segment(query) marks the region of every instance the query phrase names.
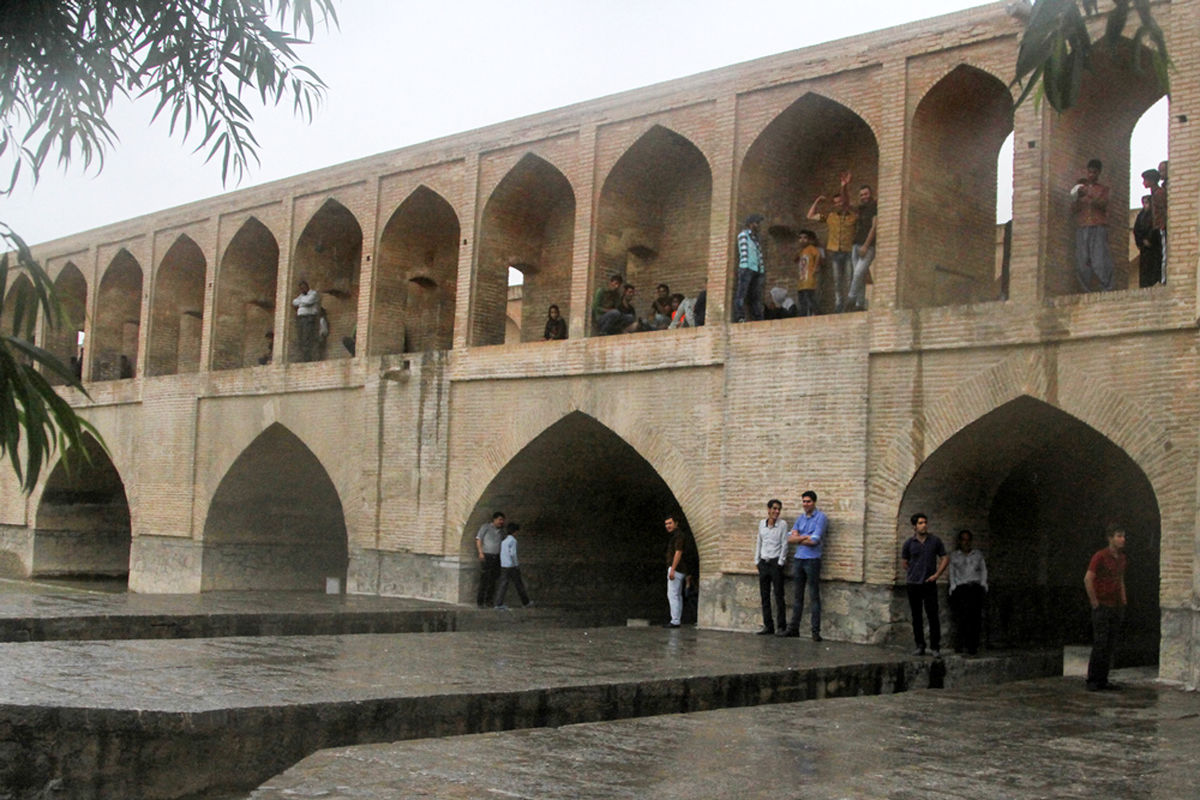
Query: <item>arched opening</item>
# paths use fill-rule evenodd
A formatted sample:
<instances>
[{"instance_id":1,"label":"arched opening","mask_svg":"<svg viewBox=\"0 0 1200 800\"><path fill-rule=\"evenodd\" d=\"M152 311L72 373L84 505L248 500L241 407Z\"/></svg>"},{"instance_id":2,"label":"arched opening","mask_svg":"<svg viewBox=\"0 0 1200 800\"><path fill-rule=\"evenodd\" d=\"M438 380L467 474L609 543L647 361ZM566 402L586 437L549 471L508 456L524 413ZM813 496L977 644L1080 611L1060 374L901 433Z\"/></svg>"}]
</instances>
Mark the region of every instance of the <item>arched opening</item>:
<instances>
[{"instance_id":1,"label":"arched opening","mask_svg":"<svg viewBox=\"0 0 1200 800\"><path fill-rule=\"evenodd\" d=\"M72 263L67 262L55 280L55 287L63 312L63 317L58 326L45 329L45 348L66 365L71 367L78 378L82 376L83 343L82 338L85 328L87 284L82 272ZM57 375L47 372L45 377L52 385L60 385L65 382Z\"/></svg>"},{"instance_id":2,"label":"arched opening","mask_svg":"<svg viewBox=\"0 0 1200 800\"><path fill-rule=\"evenodd\" d=\"M1024 396L999 407L962 429L931 454L916 472L903 497L898 524L902 536L909 536L908 515L919 510L930 515L931 526L951 548L958 529L968 528L987 557L989 581L985 631L992 646L1085 643L1091 640L1089 608L1082 581L1091 555L1106 545L1105 528L1112 522L1127 527L1129 567L1126 578L1129 600L1121 660L1122 664L1157 664L1160 625L1159 602L1160 515L1154 490L1144 472L1123 450L1085 423L1041 401Z\"/></svg>"},{"instance_id":3,"label":"arched opening","mask_svg":"<svg viewBox=\"0 0 1200 800\"><path fill-rule=\"evenodd\" d=\"M1088 161L1099 158L1103 165L1099 181L1111 189L1107 206L1107 244L1114 268L1111 287L1118 290L1138 286L1137 274L1130 276L1128 265L1129 240L1127 210L1131 208L1130 187L1130 143L1132 131L1142 115L1164 95L1151 68L1137 72L1126 65L1127 51L1110 56L1106 47L1092 49L1092 71L1085 72L1077 105L1060 115L1053 116L1048 145L1051 153L1047 192L1045 290L1050 297L1103 289L1099 280L1090 275L1085 287L1076 266L1076 239L1077 223L1071 189L1084 174ZM1125 41L1118 46L1126 50L1133 46Z\"/></svg>"},{"instance_id":4,"label":"arched opening","mask_svg":"<svg viewBox=\"0 0 1200 800\"><path fill-rule=\"evenodd\" d=\"M270 362L274 356L274 327L279 249L276 239L265 225L251 216L239 229L226 249L218 272L215 296L215 322L211 363L214 370L236 369Z\"/></svg>"},{"instance_id":5,"label":"arched opening","mask_svg":"<svg viewBox=\"0 0 1200 800\"><path fill-rule=\"evenodd\" d=\"M806 213L819 195L831 198L839 192L841 173L850 172L853 178L849 190L851 205L857 205L859 186L878 187L878 145L870 126L852 110L828 98L810 93L799 98L772 120L747 150L738 178L737 225L753 212L763 214L766 219L762 226L764 254L767 264L765 290L779 285L794 296L798 277L796 258L798 254L797 233L806 228L815 232L822 247L828 245L828 228L824 222L807 219ZM827 269L818 290L818 309L832 312L836 303L832 270ZM831 199L818 206L818 213L825 214L831 210ZM848 292L850 277L847 268L842 293ZM731 269L737 270L737 255L734 251Z\"/></svg>"},{"instance_id":6,"label":"arched opening","mask_svg":"<svg viewBox=\"0 0 1200 800\"><path fill-rule=\"evenodd\" d=\"M919 102L913 116L906 192L905 255L900 275L901 306L915 308L980 302L1001 299L1002 287L996 275L997 167L1000 148L1013 129L1013 99L1006 85L997 78L975 67L961 64L936 83Z\"/></svg>"},{"instance_id":7,"label":"arched opening","mask_svg":"<svg viewBox=\"0 0 1200 800\"><path fill-rule=\"evenodd\" d=\"M505 344L513 344L522 342L522 328L524 305L524 265L515 266L511 265L508 268L508 283L506 305L505 334Z\"/></svg>"},{"instance_id":8,"label":"arched opening","mask_svg":"<svg viewBox=\"0 0 1200 800\"><path fill-rule=\"evenodd\" d=\"M235 460L219 484L208 511L203 533L202 591L225 590L324 591L326 577L338 578L344 586L347 566L347 536L342 507L336 488L316 456L291 432L276 422L263 431Z\"/></svg>"},{"instance_id":9,"label":"arched opening","mask_svg":"<svg viewBox=\"0 0 1200 800\"><path fill-rule=\"evenodd\" d=\"M667 541L662 520L680 507L673 493L656 471L634 448L594 418L575 411L548 427L507 463L484 490L468 520L461 546L462 557L472 563L476 561L474 536L497 509L521 526L518 537L521 571L532 598L541 605L575 607L613 622L623 623L627 618L667 619L664 554ZM465 572L461 598L474 598L479 575L478 569Z\"/></svg>"},{"instance_id":10,"label":"arched opening","mask_svg":"<svg viewBox=\"0 0 1200 800\"><path fill-rule=\"evenodd\" d=\"M375 296L371 326L370 355L445 349L452 347L459 250L460 225L454 210L446 200L425 186L418 186L388 220L381 236L375 263Z\"/></svg>"},{"instance_id":11,"label":"arched opening","mask_svg":"<svg viewBox=\"0 0 1200 800\"><path fill-rule=\"evenodd\" d=\"M12 282L3 301L3 309L0 319L2 321L5 335L13 336L30 344L34 343L36 319L38 313L32 281L24 274L18 274ZM17 360L32 365L32 360L16 352ZM19 308L21 313L21 320L15 319Z\"/></svg>"},{"instance_id":12,"label":"arched opening","mask_svg":"<svg viewBox=\"0 0 1200 800\"><path fill-rule=\"evenodd\" d=\"M363 235L357 220L347 208L330 198L312 218L299 237L295 250L293 272L296 281L306 281L310 287L320 293L322 307L328 322L329 337L318 337L314 360L346 358L351 355L340 343L344 337L357 336L357 315ZM288 360L295 362L305 360L297 339L296 315L293 308L289 314L289 327L293 343Z\"/></svg>"},{"instance_id":13,"label":"arched opening","mask_svg":"<svg viewBox=\"0 0 1200 800\"><path fill-rule=\"evenodd\" d=\"M506 342L506 329L509 267L518 267L524 275L523 298L537 308L557 303L565 316L569 313L570 281L574 239L575 197L569 182L559 170L538 156L526 154L499 183L487 201L481 218L478 267L474 288L471 343L475 345L499 344ZM521 341L541 340L542 331L535 320L521 324Z\"/></svg>"},{"instance_id":14,"label":"arched opening","mask_svg":"<svg viewBox=\"0 0 1200 800\"><path fill-rule=\"evenodd\" d=\"M148 348L146 374L150 376L196 372L199 367L206 267L206 260L199 246L188 236L180 235L167 252L158 268L150 314L151 324Z\"/></svg>"},{"instance_id":15,"label":"arched opening","mask_svg":"<svg viewBox=\"0 0 1200 800\"><path fill-rule=\"evenodd\" d=\"M32 569L33 577L108 578L128 579L131 538L131 517L123 482L107 453L90 435L85 435L83 451L69 450L50 473L36 512Z\"/></svg>"},{"instance_id":16,"label":"arched opening","mask_svg":"<svg viewBox=\"0 0 1200 800\"><path fill-rule=\"evenodd\" d=\"M89 344L92 356L92 380L111 380L136 377L140 324L143 273L140 265L127 250L123 249L112 260L101 279L98 291L94 331Z\"/></svg>"},{"instance_id":17,"label":"arched opening","mask_svg":"<svg viewBox=\"0 0 1200 800\"><path fill-rule=\"evenodd\" d=\"M602 186L596 217L595 258L592 274L594 287L606 286L609 274L621 274L627 282L638 286L637 315L647 317L657 283L667 283L671 290L692 298L707 287L712 180L710 166L701 151L687 138L656 124L638 139L617 161ZM536 328L544 321L530 313L526 329ZM531 309L546 309L550 302L535 301L527 295Z\"/></svg>"},{"instance_id":18,"label":"arched opening","mask_svg":"<svg viewBox=\"0 0 1200 800\"><path fill-rule=\"evenodd\" d=\"M1140 117L1131 135L1130 190L1131 204L1129 226L1134 233L1129 239L1129 285L1145 288L1166 282L1167 272L1165 238L1157 224L1166 222L1169 195L1168 186L1169 175L1160 175L1159 192L1146 184L1143 173L1151 169L1158 171L1168 162L1169 140L1169 98L1163 96ZM1146 211L1139 223L1138 215L1144 206ZM1115 253L1115 258L1120 259L1125 253ZM1156 211L1161 218L1155 219Z\"/></svg>"}]
</instances>

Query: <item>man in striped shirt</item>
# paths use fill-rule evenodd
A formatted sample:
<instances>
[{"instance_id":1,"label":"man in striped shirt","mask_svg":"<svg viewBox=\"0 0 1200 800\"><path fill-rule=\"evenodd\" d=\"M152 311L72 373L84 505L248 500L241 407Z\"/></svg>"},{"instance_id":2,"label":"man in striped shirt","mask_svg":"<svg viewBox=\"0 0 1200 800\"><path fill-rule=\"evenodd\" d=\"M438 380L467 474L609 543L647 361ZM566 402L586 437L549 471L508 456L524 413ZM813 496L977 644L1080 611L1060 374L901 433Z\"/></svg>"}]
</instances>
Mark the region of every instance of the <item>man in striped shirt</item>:
<instances>
[{"instance_id":1,"label":"man in striped shirt","mask_svg":"<svg viewBox=\"0 0 1200 800\"><path fill-rule=\"evenodd\" d=\"M743 322L748 319L763 320L763 287L765 276L765 263L759 237L760 233L760 225L764 218L761 214L753 213L746 218L744 227L737 236L738 256L737 280L734 301L734 318L736 322ZM749 317L747 317L745 306L748 300L750 307Z\"/></svg>"}]
</instances>

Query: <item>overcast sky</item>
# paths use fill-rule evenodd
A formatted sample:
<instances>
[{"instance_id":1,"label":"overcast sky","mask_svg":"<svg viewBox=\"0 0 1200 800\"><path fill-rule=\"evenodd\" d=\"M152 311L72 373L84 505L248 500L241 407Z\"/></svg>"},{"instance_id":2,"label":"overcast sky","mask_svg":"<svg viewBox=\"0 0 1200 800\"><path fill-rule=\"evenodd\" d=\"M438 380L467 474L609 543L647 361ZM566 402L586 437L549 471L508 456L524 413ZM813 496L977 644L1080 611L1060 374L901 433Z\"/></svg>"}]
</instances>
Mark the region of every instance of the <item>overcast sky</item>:
<instances>
[{"instance_id":1,"label":"overcast sky","mask_svg":"<svg viewBox=\"0 0 1200 800\"><path fill-rule=\"evenodd\" d=\"M887 0L858 0L850 5L814 0L758 0L744 4L711 0L445 0L418 3L407 0L340 0L340 29L319 32L314 43L300 48L301 57L328 83L328 95L314 122L307 126L292 116L289 107L258 111L255 128L263 159L239 186L221 187L219 164L204 164L202 156L168 136L165 123L148 127L152 106L124 104L109 116L121 139L99 174L47 170L38 186L23 185L12 197L0 199L0 217L33 244L203 198L498 122L751 59L979 5L961 0L925 0L910 4ZM1162 120L1135 133L1135 163L1155 164L1165 153L1165 109L1147 116Z\"/></svg>"}]
</instances>

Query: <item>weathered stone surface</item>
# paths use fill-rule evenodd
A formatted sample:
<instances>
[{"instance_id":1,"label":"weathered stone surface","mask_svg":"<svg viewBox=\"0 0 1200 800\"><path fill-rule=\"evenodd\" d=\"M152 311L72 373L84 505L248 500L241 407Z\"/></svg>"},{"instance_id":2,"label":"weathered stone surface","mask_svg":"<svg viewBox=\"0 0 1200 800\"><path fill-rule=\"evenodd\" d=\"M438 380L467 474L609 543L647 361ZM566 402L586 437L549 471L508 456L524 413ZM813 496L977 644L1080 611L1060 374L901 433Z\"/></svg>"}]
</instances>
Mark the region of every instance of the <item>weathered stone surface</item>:
<instances>
[{"instance_id":1,"label":"weathered stone surface","mask_svg":"<svg viewBox=\"0 0 1200 800\"><path fill-rule=\"evenodd\" d=\"M902 691L916 687L976 683L1061 672L1061 651L973 659L909 659L897 650L833 642L823 643L689 629L620 628L542 631L517 628L506 632L154 641L0 644L0 747L12 755L0 784L19 798L33 798L54 783L71 797L168 798L217 789L249 789L318 749L349 744L442 736L731 707Z\"/></svg>"},{"instance_id":2,"label":"weathered stone surface","mask_svg":"<svg viewBox=\"0 0 1200 800\"><path fill-rule=\"evenodd\" d=\"M1170 799L1195 797L1200 774L1200 696L1143 682L1120 693L1087 693L1079 680L1059 678L946 691L916 691L898 695L832 699L814 704L788 704L483 735L344 748L317 753L262 786L250 796L256 800L318 797L336 800L505 797L602 799L732 797L750 800L801 797L807 800L913 800L917 798L1035 800L1049 798Z\"/></svg>"}]
</instances>

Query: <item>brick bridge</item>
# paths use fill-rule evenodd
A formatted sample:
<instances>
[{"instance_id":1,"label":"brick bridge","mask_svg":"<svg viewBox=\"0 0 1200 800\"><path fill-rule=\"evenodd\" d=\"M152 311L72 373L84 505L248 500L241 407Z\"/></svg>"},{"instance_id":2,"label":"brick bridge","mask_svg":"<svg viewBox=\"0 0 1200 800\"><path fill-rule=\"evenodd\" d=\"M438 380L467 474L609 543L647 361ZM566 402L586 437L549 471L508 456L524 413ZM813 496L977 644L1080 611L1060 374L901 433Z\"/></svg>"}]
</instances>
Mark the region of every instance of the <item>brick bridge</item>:
<instances>
[{"instance_id":1,"label":"brick bridge","mask_svg":"<svg viewBox=\"0 0 1200 800\"><path fill-rule=\"evenodd\" d=\"M1014 112L1009 88L1021 25L998 4L702 74L442 139L71 236L38 247L73 315L68 329L38 337L66 359L84 332L87 398L67 392L108 443L88 467L53 470L27 500L6 473L1 487L0 563L13 575L123 575L134 592L324 588L324 577L342 577L349 592L470 601L476 577L472 532L497 508L523 524L523 570L542 603L617 605L633 616L662 614L662 516L679 506L701 550L700 624L741 628L757 624L757 594L751 559L755 522L769 496L782 497L790 520L805 488L817 489L832 526L825 559L827 635L864 642L906 636L897 551L912 511L925 510L941 535L969 526L991 561L989 628L993 645L1087 638L1081 576L1108 520L1122 519L1130 530L1133 657L1159 662L1164 678L1200 680L1197 550L1197 201L1200 196L1200 1L1156 5L1176 63L1170 106L1171 253L1166 284L1140 290L1122 263L1116 292L1080 294L1073 273L1069 189L1087 158L1103 158L1115 208L1128 208L1129 134L1161 93L1151 81L1100 62L1075 110L1061 116L1027 103ZM842 169L877 190L879 242L869 312L728 325L737 221L753 210L767 215L768 286L793 286L796 233L813 196L832 193ZM642 308L659 281L689 295L708 289L708 325L695 329L591 338L590 295L615 270L639 287ZM301 277L321 291L332 333L319 361L298 364L291 299ZM997 247L997 152L1011 132L1015 141L1011 242ZM556 302L569 322L568 341L541 342L544 307ZM508 268L524 273L522 324L507 323ZM1112 251L1129 252L1127 229L1112 225ZM260 367L268 330L276 333L273 363ZM355 334L353 358L340 341Z\"/></svg>"}]
</instances>

